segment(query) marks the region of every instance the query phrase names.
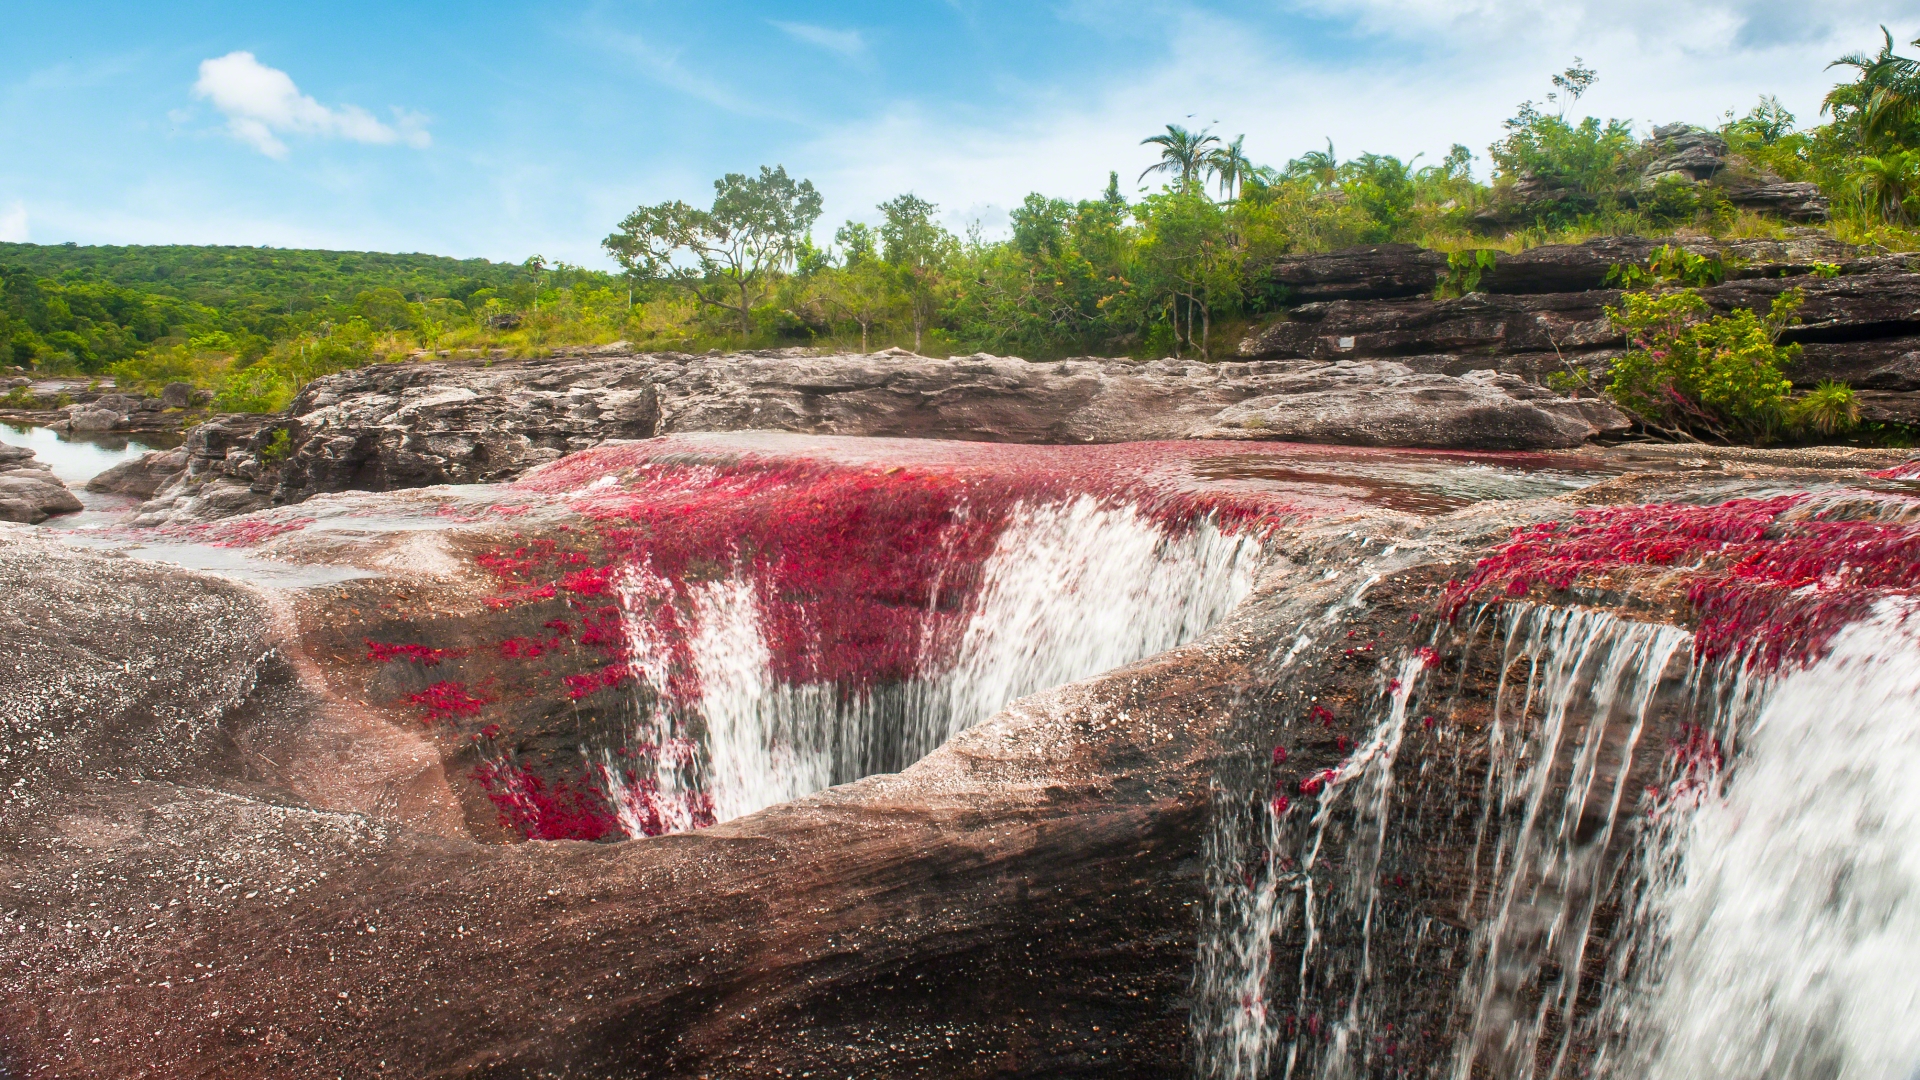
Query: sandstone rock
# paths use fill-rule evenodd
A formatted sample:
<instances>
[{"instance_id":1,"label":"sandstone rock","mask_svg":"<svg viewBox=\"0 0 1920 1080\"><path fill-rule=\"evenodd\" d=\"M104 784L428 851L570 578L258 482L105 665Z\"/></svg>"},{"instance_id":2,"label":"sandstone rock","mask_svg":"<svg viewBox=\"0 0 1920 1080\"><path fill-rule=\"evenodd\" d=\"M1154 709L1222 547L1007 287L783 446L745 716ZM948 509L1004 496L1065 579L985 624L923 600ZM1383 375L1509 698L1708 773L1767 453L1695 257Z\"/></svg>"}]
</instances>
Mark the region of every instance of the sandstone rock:
<instances>
[{"instance_id":1,"label":"sandstone rock","mask_svg":"<svg viewBox=\"0 0 1920 1080\"><path fill-rule=\"evenodd\" d=\"M86 485L88 491L129 495L144 499L152 498L164 484L188 467L189 453L183 449L150 451L139 458L122 462L91 478Z\"/></svg>"},{"instance_id":2,"label":"sandstone rock","mask_svg":"<svg viewBox=\"0 0 1920 1080\"><path fill-rule=\"evenodd\" d=\"M1610 404L1596 399L1571 400L1514 376L1479 370L1460 378L1413 372L1404 365L1381 361L1342 361L1274 381L1270 393L1227 408L1208 427L1195 432L1198 437L1277 439L1354 445L1497 449L1576 446L1595 436L1627 430L1630 421Z\"/></svg>"},{"instance_id":3,"label":"sandstone rock","mask_svg":"<svg viewBox=\"0 0 1920 1080\"><path fill-rule=\"evenodd\" d=\"M54 515L81 511L82 504L51 471L47 465L36 461L33 450L0 443L0 521L36 524Z\"/></svg>"},{"instance_id":4,"label":"sandstone rock","mask_svg":"<svg viewBox=\"0 0 1920 1080\"><path fill-rule=\"evenodd\" d=\"M1401 300L1364 303L1345 301L1304 305L1249 335L1239 346L1241 356L1306 358L1324 360L1459 352L1493 354L1522 351L1545 352L1603 346L1618 340L1604 312L1606 305L1619 302L1616 290L1521 296L1478 293L1451 300Z\"/></svg>"},{"instance_id":5,"label":"sandstone rock","mask_svg":"<svg viewBox=\"0 0 1920 1080\"><path fill-rule=\"evenodd\" d=\"M191 383L175 381L166 385L158 397L163 406L167 408L186 408L196 403L195 398L196 389Z\"/></svg>"},{"instance_id":6,"label":"sandstone rock","mask_svg":"<svg viewBox=\"0 0 1920 1080\"><path fill-rule=\"evenodd\" d=\"M1293 300L1373 299L1430 294L1448 265L1445 254L1406 244L1390 244L1341 250L1324 254L1281 257L1266 269L1253 271L1254 276L1284 287Z\"/></svg>"},{"instance_id":7,"label":"sandstone rock","mask_svg":"<svg viewBox=\"0 0 1920 1080\"><path fill-rule=\"evenodd\" d=\"M110 431L125 424L127 418L126 414L87 405L75 405L66 410L66 429L73 432L99 432Z\"/></svg>"}]
</instances>

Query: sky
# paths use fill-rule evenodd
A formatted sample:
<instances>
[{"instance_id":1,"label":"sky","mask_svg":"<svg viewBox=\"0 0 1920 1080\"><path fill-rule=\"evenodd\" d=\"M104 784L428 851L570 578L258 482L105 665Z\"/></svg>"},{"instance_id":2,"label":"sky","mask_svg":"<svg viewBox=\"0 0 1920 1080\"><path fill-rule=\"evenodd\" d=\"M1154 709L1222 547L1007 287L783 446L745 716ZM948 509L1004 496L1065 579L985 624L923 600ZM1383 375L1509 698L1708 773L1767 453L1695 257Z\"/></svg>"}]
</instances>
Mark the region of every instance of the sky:
<instances>
[{"instance_id":1,"label":"sky","mask_svg":"<svg viewBox=\"0 0 1920 1080\"><path fill-rule=\"evenodd\" d=\"M530 255L610 267L597 242L634 206L672 199L708 204L716 176L779 163L823 192L822 240L844 219L874 221L876 203L908 190L938 204L949 227L1004 232L1007 211L1031 191L1073 199L1096 196L1116 169L1130 195L1154 153L1139 140L1172 122L1245 138L1250 158L1275 165L1332 141L1342 158L1366 151L1437 161L1456 142L1482 155L1521 101L1543 99L1551 76L1581 56L1600 76L1578 110L1650 126L1677 120L1708 124L1771 93L1811 124L1839 54L1878 47L1881 23L1902 43L1920 34L1920 0L1269 0L1234 4L1100 0L898 0L842 3L440 2L31 4L13 0L0 25L0 240L94 244L209 243L437 253L518 261Z\"/></svg>"}]
</instances>

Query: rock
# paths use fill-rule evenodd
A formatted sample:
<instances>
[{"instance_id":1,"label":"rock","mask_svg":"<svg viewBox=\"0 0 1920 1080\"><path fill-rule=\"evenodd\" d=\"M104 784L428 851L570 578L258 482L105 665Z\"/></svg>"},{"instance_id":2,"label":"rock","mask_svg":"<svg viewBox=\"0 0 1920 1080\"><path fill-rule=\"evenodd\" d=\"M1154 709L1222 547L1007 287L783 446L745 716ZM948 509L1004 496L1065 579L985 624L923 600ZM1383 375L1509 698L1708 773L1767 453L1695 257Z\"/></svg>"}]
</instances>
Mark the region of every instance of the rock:
<instances>
[{"instance_id":1,"label":"rock","mask_svg":"<svg viewBox=\"0 0 1920 1080\"><path fill-rule=\"evenodd\" d=\"M196 403L196 388L190 383L177 381L168 384L160 391L159 400L165 408L181 409L189 407Z\"/></svg>"},{"instance_id":2,"label":"rock","mask_svg":"<svg viewBox=\"0 0 1920 1080\"><path fill-rule=\"evenodd\" d=\"M512 331L519 328L522 323L522 316L515 312L504 312L485 316L482 320L485 326L492 329Z\"/></svg>"},{"instance_id":3,"label":"rock","mask_svg":"<svg viewBox=\"0 0 1920 1080\"><path fill-rule=\"evenodd\" d=\"M1728 200L1735 206L1773 215L1793 221L1807 222L1824 221L1829 217L1831 208L1829 198L1812 182L1770 182L1729 190L1727 194Z\"/></svg>"},{"instance_id":4,"label":"rock","mask_svg":"<svg viewBox=\"0 0 1920 1080\"><path fill-rule=\"evenodd\" d=\"M1450 300L1339 301L1304 305L1249 335L1238 347L1242 357L1291 357L1323 360L1445 353L1548 352L1602 347L1618 340L1603 309L1618 300L1618 291L1597 290L1524 296L1477 293Z\"/></svg>"},{"instance_id":5,"label":"rock","mask_svg":"<svg viewBox=\"0 0 1920 1080\"><path fill-rule=\"evenodd\" d=\"M870 355L810 356L791 351L693 357L680 354L570 357L494 364L415 363L374 366L314 381L281 419L209 423L188 438L189 469L160 489L137 521L198 520L220 508L293 503L326 491L378 490L502 480L600 442L673 432L754 430L1024 443L1114 442L1182 438L1248 438L1255 429L1229 428L1219 422L1222 408L1298 385L1303 365L1080 359L1041 364L985 354L936 360L897 350ZM1478 383L1458 388L1485 407L1531 418L1497 423L1496 446L1565 446L1570 428L1538 420L1540 404L1497 393ZM1367 389L1365 399L1378 405L1384 395L1437 393L1453 375L1435 371L1420 381ZM1471 447L1476 427L1406 429L1432 441L1410 445ZM1321 403L1364 389L1351 378L1314 383ZM289 433L284 461L265 461L268 440L282 427ZM1516 442L1529 429L1543 442ZM1541 331L1535 349L1552 346ZM1330 347L1311 358L1338 356Z\"/></svg>"},{"instance_id":6,"label":"rock","mask_svg":"<svg viewBox=\"0 0 1920 1080\"><path fill-rule=\"evenodd\" d=\"M1920 394L1900 393L1872 390L1861 390L1854 393L1862 422L1893 423L1920 428Z\"/></svg>"},{"instance_id":7,"label":"rock","mask_svg":"<svg viewBox=\"0 0 1920 1080\"><path fill-rule=\"evenodd\" d=\"M146 499L152 498L164 484L187 468L189 453L183 449L150 451L138 458L122 462L89 479L85 489L95 492L121 494Z\"/></svg>"},{"instance_id":8,"label":"rock","mask_svg":"<svg viewBox=\"0 0 1920 1080\"><path fill-rule=\"evenodd\" d=\"M1270 393L1227 408L1208 427L1192 433L1201 438L1260 438L1370 446L1503 449L1576 446L1596 436L1628 430L1629 420L1606 401L1570 399L1513 376L1491 371L1475 371L1461 378L1412 372L1405 365L1381 361L1342 361L1274 381Z\"/></svg>"},{"instance_id":9,"label":"rock","mask_svg":"<svg viewBox=\"0 0 1920 1080\"><path fill-rule=\"evenodd\" d=\"M1654 156L1642 169L1643 179L1650 185L1666 178L1675 177L1691 183L1711 180L1727 166L1729 148L1724 138L1717 134L1684 124L1669 124L1654 128L1647 147Z\"/></svg>"},{"instance_id":10,"label":"rock","mask_svg":"<svg viewBox=\"0 0 1920 1080\"><path fill-rule=\"evenodd\" d=\"M65 423L68 430L74 432L101 432L110 431L125 424L127 418L126 414L106 409L97 408L90 405L74 405L67 410Z\"/></svg>"},{"instance_id":11,"label":"rock","mask_svg":"<svg viewBox=\"0 0 1920 1080\"><path fill-rule=\"evenodd\" d=\"M47 465L37 461L31 449L0 443L0 521L37 524L54 515L81 511L82 504L51 471Z\"/></svg>"},{"instance_id":12,"label":"rock","mask_svg":"<svg viewBox=\"0 0 1920 1080\"><path fill-rule=\"evenodd\" d=\"M1344 299L1375 299L1430 294L1448 266L1445 254L1406 244L1390 244L1346 249L1325 254L1282 257L1263 270L1252 270L1251 277L1284 287L1291 300L1304 301Z\"/></svg>"}]
</instances>

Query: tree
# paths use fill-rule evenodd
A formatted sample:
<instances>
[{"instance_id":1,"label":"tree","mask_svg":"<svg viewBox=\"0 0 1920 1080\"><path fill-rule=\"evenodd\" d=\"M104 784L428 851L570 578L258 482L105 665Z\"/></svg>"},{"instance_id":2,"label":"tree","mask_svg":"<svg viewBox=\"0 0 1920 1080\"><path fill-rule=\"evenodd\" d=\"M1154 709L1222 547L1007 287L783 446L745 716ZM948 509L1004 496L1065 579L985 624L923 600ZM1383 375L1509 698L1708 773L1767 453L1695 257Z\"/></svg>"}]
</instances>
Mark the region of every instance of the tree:
<instances>
[{"instance_id":1,"label":"tree","mask_svg":"<svg viewBox=\"0 0 1920 1080\"><path fill-rule=\"evenodd\" d=\"M820 274L812 300L823 308L836 310L860 327L862 352L870 351L870 334L873 326L896 311L901 300L891 270L878 256L876 230L866 224L848 221L836 232L835 241L842 250L842 265L838 269Z\"/></svg>"},{"instance_id":2,"label":"tree","mask_svg":"<svg viewBox=\"0 0 1920 1080\"><path fill-rule=\"evenodd\" d=\"M908 192L878 206L885 219L878 231L884 261L893 269L896 280L909 305L914 333L914 348L917 353L923 346L924 334L938 306L946 270L958 252L958 239L932 219L937 206Z\"/></svg>"},{"instance_id":3,"label":"tree","mask_svg":"<svg viewBox=\"0 0 1920 1080\"><path fill-rule=\"evenodd\" d=\"M1178 175L1177 189L1183 191L1190 190L1207 166L1210 147L1220 142L1219 138L1208 133L1207 128L1192 133L1179 125L1168 124L1166 133L1142 139L1142 145L1158 145L1161 149L1161 160L1140 173L1141 180L1153 172L1168 172Z\"/></svg>"},{"instance_id":4,"label":"tree","mask_svg":"<svg viewBox=\"0 0 1920 1080\"><path fill-rule=\"evenodd\" d=\"M1198 347L1203 359L1210 359L1210 325L1215 311L1238 300L1241 293L1241 253L1227 241L1225 210L1200 193L1180 191L1148 198L1138 210L1145 230L1139 246L1141 298L1157 307L1164 306L1174 327L1176 357L1181 343ZM1197 342L1194 332L1196 316L1200 324Z\"/></svg>"},{"instance_id":5,"label":"tree","mask_svg":"<svg viewBox=\"0 0 1920 1080\"><path fill-rule=\"evenodd\" d=\"M602 244L635 281L670 281L687 290L699 303L733 313L743 336L752 332L751 314L771 290L771 277L794 261L802 241L821 213L822 199L809 180L792 181L782 166L762 167L758 178L732 173L715 182L716 196L711 210L700 210L677 200L634 210ZM690 256L692 265L675 261Z\"/></svg>"},{"instance_id":6,"label":"tree","mask_svg":"<svg viewBox=\"0 0 1920 1080\"><path fill-rule=\"evenodd\" d=\"M1240 135L1232 142L1209 152L1206 159L1207 169L1212 172L1219 182L1221 193L1230 201L1236 198L1240 186L1253 170L1253 166L1243 153L1244 135Z\"/></svg>"},{"instance_id":7,"label":"tree","mask_svg":"<svg viewBox=\"0 0 1920 1080\"><path fill-rule=\"evenodd\" d=\"M1312 151L1288 162L1284 175L1290 178L1310 180L1321 188L1332 186L1337 179L1339 164L1332 140L1328 138L1326 151Z\"/></svg>"},{"instance_id":8,"label":"tree","mask_svg":"<svg viewBox=\"0 0 1920 1080\"><path fill-rule=\"evenodd\" d=\"M1855 127L1860 144L1867 147L1904 142L1920 118L1920 62L1894 54L1891 33L1882 25L1884 44L1877 56L1854 52L1828 65L1852 67L1860 73L1855 83L1839 85L1824 98L1822 111L1834 114L1836 124ZM1911 44L1920 45L1920 38Z\"/></svg>"}]
</instances>

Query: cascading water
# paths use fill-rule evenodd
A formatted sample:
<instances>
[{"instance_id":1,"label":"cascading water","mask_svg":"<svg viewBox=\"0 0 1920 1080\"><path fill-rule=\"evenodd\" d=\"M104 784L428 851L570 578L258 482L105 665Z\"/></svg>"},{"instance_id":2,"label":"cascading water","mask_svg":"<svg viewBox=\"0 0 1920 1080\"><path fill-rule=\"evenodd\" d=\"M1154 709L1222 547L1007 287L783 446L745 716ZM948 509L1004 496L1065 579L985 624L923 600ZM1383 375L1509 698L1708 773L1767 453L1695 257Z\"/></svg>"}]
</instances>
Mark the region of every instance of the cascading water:
<instances>
[{"instance_id":1,"label":"cascading water","mask_svg":"<svg viewBox=\"0 0 1920 1080\"><path fill-rule=\"evenodd\" d=\"M1208 519L1172 533L1135 506L1111 506L1083 496L1066 503L1015 506L979 571L976 589L960 598L965 621L958 631L931 622L919 632L956 634L951 650L926 641L917 653L946 658L904 680L845 691L829 682L787 683L778 678L754 582L739 573L694 589L683 631L698 692L679 711L657 697L642 712L641 746L665 746L696 738L705 754L696 768L677 760L657 769L653 788L678 807L696 790L711 800L712 819L723 821L878 771L898 770L1021 696L1090 676L1183 644L1217 623L1251 589L1261 544L1251 533L1225 533ZM673 642L662 639L642 613L664 595L659 579L637 572L618 582L634 656L652 686L667 685ZM638 836L653 831L631 814L622 824ZM614 790L615 802L631 805L637 793L623 785ZM684 811L667 825L676 830L693 824Z\"/></svg>"},{"instance_id":2,"label":"cascading water","mask_svg":"<svg viewBox=\"0 0 1920 1080\"><path fill-rule=\"evenodd\" d=\"M1920 631L1911 602L1887 599L1869 617L1840 631L1824 659L1778 677L1749 721L1736 711L1710 736L1731 753L1730 769L1706 771L1692 807L1647 852L1648 877L1631 946L1639 960L1610 1000L1611 1046L1596 1071L1603 1076L1682 1080L1764 1077L1786 1080L1906 1080L1920 1072L1920 787Z\"/></svg>"},{"instance_id":3,"label":"cascading water","mask_svg":"<svg viewBox=\"0 0 1920 1080\"><path fill-rule=\"evenodd\" d=\"M1526 526L1443 595L1441 630L1428 640L1449 677L1408 675L1420 650L1374 667L1363 736L1339 741L1337 766L1301 780L1296 649L1266 675L1292 711L1252 725L1248 737L1276 739L1270 767L1222 771L1208 851L1212 915L1203 919L1192 1016L1196 1072L1204 1077L1598 1077L1704 1080L1762 1077L1908 1079L1920 1071L1920 984L1912 976L1920 930L1920 802L1908 789L1920 759L1920 627L1912 618L1920 535L1906 525L1911 503L1835 495L1581 511L1576 521ZM1697 633L1596 609L1545 606L1518 598L1602 571L1613 576L1587 598L1628 610L1694 610ZM1314 687L1354 695L1354 679L1322 651ZM1507 596L1481 608L1466 603L1484 585Z\"/></svg>"}]
</instances>

